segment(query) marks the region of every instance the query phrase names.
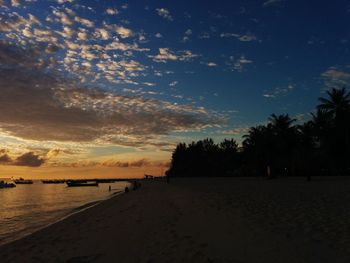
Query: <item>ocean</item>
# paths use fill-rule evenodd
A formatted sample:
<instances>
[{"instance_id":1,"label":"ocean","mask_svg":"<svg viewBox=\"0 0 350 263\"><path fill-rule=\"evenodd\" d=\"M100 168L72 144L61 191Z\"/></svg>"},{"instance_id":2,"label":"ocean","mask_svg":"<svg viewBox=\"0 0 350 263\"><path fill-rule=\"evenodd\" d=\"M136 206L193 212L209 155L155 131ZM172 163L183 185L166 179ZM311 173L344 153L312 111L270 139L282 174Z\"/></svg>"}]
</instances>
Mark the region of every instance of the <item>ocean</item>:
<instances>
[{"instance_id":1,"label":"ocean","mask_svg":"<svg viewBox=\"0 0 350 263\"><path fill-rule=\"evenodd\" d=\"M73 213L77 212L110 197L115 194L123 192L125 187L130 184L127 182L105 183L101 184L97 187L69 187L65 184L44 184L40 181L34 181L34 184L28 185L18 185L14 188L10 188L0 189L0 245L10 242L30 234ZM108 190L111 185L111 191Z\"/></svg>"}]
</instances>

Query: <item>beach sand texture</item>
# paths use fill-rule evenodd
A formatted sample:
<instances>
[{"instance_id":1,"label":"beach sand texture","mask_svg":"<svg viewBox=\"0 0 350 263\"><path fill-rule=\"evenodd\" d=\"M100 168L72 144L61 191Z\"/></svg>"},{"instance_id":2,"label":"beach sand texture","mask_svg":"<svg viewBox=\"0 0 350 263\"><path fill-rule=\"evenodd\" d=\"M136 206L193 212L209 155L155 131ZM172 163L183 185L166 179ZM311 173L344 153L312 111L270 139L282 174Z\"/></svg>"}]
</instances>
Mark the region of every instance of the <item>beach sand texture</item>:
<instances>
[{"instance_id":1,"label":"beach sand texture","mask_svg":"<svg viewBox=\"0 0 350 263\"><path fill-rule=\"evenodd\" d=\"M310 182L306 182L305 178L283 178L272 180L258 178L172 179L169 185L162 181L142 182L141 189L109 199L96 206L74 215L22 239L0 247L0 262L7 262L254 262L350 262L350 178L339 177L337 178L316 178Z\"/></svg>"}]
</instances>

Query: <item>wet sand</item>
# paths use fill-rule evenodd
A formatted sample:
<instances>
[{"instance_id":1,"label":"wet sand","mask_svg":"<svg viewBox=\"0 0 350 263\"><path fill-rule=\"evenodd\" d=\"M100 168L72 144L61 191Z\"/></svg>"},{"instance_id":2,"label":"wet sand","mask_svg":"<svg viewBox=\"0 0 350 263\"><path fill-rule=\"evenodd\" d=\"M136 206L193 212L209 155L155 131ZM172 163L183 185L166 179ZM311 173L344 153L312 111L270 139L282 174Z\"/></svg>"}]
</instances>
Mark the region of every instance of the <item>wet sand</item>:
<instances>
[{"instance_id":1,"label":"wet sand","mask_svg":"<svg viewBox=\"0 0 350 263\"><path fill-rule=\"evenodd\" d=\"M22 239L0 247L0 262L7 262L288 262L350 262L350 178L319 178L307 183L305 178L294 178L270 180L264 180L260 178L172 179L169 185L161 181L143 182L141 189L117 196L50 226Z\"/></svg>"}]
</instances>

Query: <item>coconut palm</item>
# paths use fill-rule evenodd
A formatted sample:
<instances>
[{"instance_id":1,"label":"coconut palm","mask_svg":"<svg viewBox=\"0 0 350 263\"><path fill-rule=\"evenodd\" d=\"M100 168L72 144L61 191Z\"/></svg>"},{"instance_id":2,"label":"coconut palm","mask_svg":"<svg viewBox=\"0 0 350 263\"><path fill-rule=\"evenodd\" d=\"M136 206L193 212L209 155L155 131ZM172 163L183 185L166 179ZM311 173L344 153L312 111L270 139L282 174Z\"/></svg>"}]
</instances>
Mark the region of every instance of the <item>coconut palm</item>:
<instances>
[{"instance_id":1,"label":"coconut palm","mask_svg":"<svg viewBox=\"0 0 350 263\"><path fill-rule=\"evenodd\" d=\"M291 125L297 120L295 119L293 119L287 114L278 115L272 114L269 118L270 123L275 132L279 133L283 133L288 132L294 129L295 128Z\"/></svg>"},{"instance_id":2,"label":"coconut palm","mask_svg":"<svg viewBox=\"0 0 350 263\"><path fill-rule=\"evenodd\" d=\"M348 113L350 109L350 93L345 90L347 89L343 88L339 89L333 88L329 91L327 91L328 98L319 97L320 104L317 107L318 109L325 110L331 114L332 114L335 119L342 119L346 113Z\"/></svg>"},{"instance_id":3,"label":"coconut palm","mask_svg":"<svg viewBox=\"0 0 350 263\"><path fill-rule=\"evenodd\" d=\"M321 108L317 108L316 113L311 113L312 119L311 123L313 127L313 132L317 139L318 144L319 148L323 149L325 146L327 141L330 134L330 130L333 124L332 114L326 110Z\"/></svg>"},{"instance_id":4,"label":"coconut palm","mask_svg":"<svg viewBox=\"0 0 350 263\"><path fill-rule=\"evenodd\" d=\"M348 156L350 153L350 93L344 88L338 89L334 88L327 92L328 98L319 98L320 104L317 106L318 110L323 110L331 116L331 120L329 121L328 130L325 131L326 136L325 141L327 145L327 153L333 162L333 169L336 170L341 168L344 169L348 168Z\"/></svg>"},{"instance_id":5,"label":"coconut palm","mask_svg":"<svg viewBox=\"0 0 350 263\"><path fill-rule=\"evenodd\" d=\"M269 164L270 166L273 161L273 136L272 131L270 125L267 126L261 125L255 127L251 127L248 131L249 133L243 136L244 139L242 144L244 149L245 157L248 161L250 166L259 174L261 175L265 174L266 168Z\"/></svg>"}]
</instances>

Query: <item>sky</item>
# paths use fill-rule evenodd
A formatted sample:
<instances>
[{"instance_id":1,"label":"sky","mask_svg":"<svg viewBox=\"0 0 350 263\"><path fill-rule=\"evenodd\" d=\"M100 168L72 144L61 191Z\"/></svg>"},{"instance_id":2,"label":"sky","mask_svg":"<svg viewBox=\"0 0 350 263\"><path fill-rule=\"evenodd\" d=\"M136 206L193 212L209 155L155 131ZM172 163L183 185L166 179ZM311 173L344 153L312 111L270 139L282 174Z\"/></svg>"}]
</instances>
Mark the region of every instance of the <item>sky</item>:
<instances>
[{"instance_id":1,"label":"sky","mask_svg":"<svg viewBox=\"0 0 350 263\"><path fill-rule=\"evenodd\" d=\"M265 123L270 114L289 114L300 121L307 120L317 104L317 100L329 88L347 86L350 82L350 0L318 1L286 0L226 1L192 0L163 1L59 0L0 0L0 177L50 178L113 177L142 177L145 173L160 175L167 169L174 148L178 142L189 142L210 137L217 142L225 138L235 138L239 143L249 127Z\"/></svg>"}]
</instances>

